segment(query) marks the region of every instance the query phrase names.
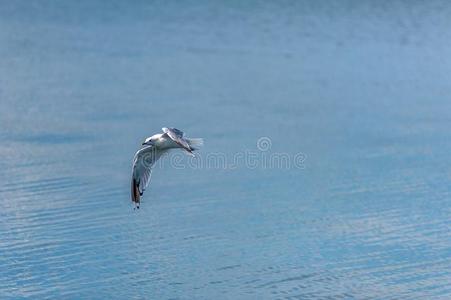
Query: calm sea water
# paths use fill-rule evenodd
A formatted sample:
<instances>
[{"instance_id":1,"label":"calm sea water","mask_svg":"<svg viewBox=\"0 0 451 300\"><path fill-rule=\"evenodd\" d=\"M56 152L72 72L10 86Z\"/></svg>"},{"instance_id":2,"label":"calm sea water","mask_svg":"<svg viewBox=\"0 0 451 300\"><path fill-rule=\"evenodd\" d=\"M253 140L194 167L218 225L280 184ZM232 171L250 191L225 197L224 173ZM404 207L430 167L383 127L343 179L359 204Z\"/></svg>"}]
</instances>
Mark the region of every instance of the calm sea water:
<instances>
[{"instance_id":1,"label":"calm sea water","mask_svg":"<svg viewBox=\"0 0 451 300\"><path fill-rule=\"evenodd\" d=\"M0 2L0 299L447 299L451 298L451 6L448 1L337 1L225 2L109 1L4 1ZM164 158L156 169L140 210L134 211L129 199L131 161L143 138L159 131L162 126L176 126L194 137L204 137L206 144L200 153L201 160L212 154L221 154L228 160L238 153L257 154L257 166L239 159L234 166L171 167L171 158ZM262 160L280 153L292 158L300 152L304 157L302 168L262 164ZM269 137L271 144L263 153L255 146L259 137Z\"/></svg>"}]
</instances>

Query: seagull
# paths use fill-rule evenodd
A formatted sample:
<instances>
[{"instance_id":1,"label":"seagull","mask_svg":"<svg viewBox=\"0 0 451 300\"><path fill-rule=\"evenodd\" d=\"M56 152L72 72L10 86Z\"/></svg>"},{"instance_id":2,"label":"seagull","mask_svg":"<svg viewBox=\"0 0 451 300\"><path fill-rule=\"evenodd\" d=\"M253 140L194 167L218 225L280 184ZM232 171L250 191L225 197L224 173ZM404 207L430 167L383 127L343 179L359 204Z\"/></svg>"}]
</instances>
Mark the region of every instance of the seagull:
<instances>
[{"instance_id":1,"label":"seagull","mask_svg":"<svg viewBox=\"0 0 451 300\"><path fill-rule=\"evenodd\" d=\"M144 147L137 151L134 157L133 162L131 185L131 199L139 210L139 208L141 197L143 194L150 181L152 168L155 163L160 157L171 149L180 148L190 155L195 156L193 152L198 147L203 145L203 138L187 138L182 131L175 128L162 127L163 133L156 134L146 138L142 144Z\"/></svg>"}]
</instances>

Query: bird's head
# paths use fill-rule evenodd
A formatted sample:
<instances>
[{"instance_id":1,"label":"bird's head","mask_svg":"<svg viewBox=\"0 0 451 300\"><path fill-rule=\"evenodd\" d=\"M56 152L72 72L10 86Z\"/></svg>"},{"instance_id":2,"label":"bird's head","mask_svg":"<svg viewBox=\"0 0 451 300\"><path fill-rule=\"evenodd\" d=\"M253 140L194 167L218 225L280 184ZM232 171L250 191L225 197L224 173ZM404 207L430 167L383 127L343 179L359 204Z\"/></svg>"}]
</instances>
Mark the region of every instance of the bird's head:
<instances>
[{"instance_id":1,"label":"bird's head","mask_svg":"<svg viewBox=\"0 0 451 300\"><path fill-rule=\"evenodd\" d=\"M143 141L142 145L151 146L153 146L155 141L154 141L153 137L149 137L147 138Z\"/></svg>"}]
</instances>

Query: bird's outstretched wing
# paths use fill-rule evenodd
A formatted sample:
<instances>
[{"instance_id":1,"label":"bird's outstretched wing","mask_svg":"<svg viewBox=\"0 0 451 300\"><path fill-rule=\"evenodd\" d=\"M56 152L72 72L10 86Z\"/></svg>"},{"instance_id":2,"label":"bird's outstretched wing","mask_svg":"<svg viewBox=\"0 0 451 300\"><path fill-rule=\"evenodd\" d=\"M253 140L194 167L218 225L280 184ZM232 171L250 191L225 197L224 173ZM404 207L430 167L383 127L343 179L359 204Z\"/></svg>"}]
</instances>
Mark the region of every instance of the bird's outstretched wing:
<instances>
[{"instance_id":1,"label":"bird's outstretched wing","mask_svg":"<svg viewBox=\"0 0 451 300\"><path fill-rule=\"evenodd\" d=\"M168 133L170 131L172 132L177 136L181 138L185 137L184 136L184 132L183 132L180 130L175 128L171 128L163 127L162 129L163 133Z\"/></svg>"},{"instance_id":2,"label":"bird's outstretched wing","mask_svg":"<svg viewBox=\"0 0 451 300\"><path fill-rule=\"evenodd\" d=\"M163 150L158 150L153 146L149 146L143 148L136 152L133 162L132 174L131 185L131 199L137 206L139 209L140 200L143 193L148 185L150 181L152 168L155 163L161 156L165 151Z\"/></svg>"},{"instance_id":3,"label":"bird's outstretched wing","mask_svg":"<svg viewBox=\"0 0 451 300\"><path fill-rule=\"evenodd\" d=\"M192 154L193 149L191 147L184 137L184 133L181 131L175 128L168 128L164 127L162 129L165 134L175 142L191 154Z\"/></svg>"}]
</instances>

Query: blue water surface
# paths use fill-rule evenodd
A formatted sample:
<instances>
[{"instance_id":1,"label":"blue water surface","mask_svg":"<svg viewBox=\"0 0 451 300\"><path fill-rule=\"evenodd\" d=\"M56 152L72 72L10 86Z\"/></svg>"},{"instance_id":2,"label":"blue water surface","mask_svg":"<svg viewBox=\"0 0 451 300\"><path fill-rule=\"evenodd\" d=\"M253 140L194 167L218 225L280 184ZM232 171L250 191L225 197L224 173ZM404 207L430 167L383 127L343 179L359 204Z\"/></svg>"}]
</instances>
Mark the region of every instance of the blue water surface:
<instances>
[{"instance_id":1,"label":"blue water surface","mask_svg":"<svg viewBox=\"0 0 451 300\"><path fill-rule=\"evenodd\" d=\"M445 1L110 1L0 1L0 299L451 299L451 3ZM175 126L193 137L204 137L205 143L194 166L185 156L163 158L155 170L139 212L130 203L129 186L132 158L144 138L160 131L162 126ZM271 158L287 157L288 165Z\"/></svg>"}]
</instances>

